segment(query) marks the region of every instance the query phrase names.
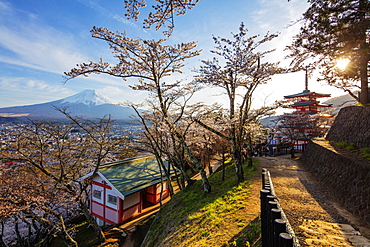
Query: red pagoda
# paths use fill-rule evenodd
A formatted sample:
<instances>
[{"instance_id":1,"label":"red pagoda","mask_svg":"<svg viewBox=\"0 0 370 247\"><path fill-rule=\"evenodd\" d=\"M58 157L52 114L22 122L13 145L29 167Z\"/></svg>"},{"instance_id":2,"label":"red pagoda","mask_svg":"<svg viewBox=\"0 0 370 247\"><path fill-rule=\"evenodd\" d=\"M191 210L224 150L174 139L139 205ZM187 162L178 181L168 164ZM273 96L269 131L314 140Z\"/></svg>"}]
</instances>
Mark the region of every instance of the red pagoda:
<instances>
[{"instance_id":1,"label":"red pagoda","mask_svg":"<svg viewBox=\"0 0 370 247\"><path fill-rule=\"evenodd\" d=\"M318 114L320 112L320 108L331 107L331 104L323 104L318 101L319 98L330 97L332 94L324 94L320 93L312 92L308 89L308 76L306 71L305 85L305 89L303 92L296 94L284 96L285 99L292 99L297 101L287 107L292 108L296 111L289 114L284 114L281 118L282 123L279 128L285 129L285 134L288 139L294 144L292 151L297 150L303 151L308 142L311 138L320 136L324 133L327 128L323 120L328 117L326 115Z\"/></svg>"},{"instance_id":2,"label":"red pagoda","mask_svg":"<svg viewBox=\"0 0 370 247\"><path fill-rule=\"evenodd\" d=\"M324 94L313 92L311 92L308 88L308 78L307 73L306 71L305 89L303 92L296 94L285 96L284 97L284 98L289 99L297 99L297 101L293 104L288 107L293 108L296 110L292 113L295 114L315 114L319 112L319 108L326 107L331 107L331 105L327 104L322 104L316 99L320 98L329 97L332 95L330 94Z\"/></svg>"}]
</instances>

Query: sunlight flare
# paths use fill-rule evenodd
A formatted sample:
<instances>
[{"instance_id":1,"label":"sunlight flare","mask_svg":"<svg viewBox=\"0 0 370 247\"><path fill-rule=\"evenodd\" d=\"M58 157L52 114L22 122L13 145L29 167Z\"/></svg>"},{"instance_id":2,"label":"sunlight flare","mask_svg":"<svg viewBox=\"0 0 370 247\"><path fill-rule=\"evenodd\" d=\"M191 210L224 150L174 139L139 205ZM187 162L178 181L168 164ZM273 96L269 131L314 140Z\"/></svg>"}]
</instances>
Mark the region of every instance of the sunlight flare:
<instances>
[{"instance_id":1,"label":"sunlight flare","mask_svg":"<svg viewBox=\"0 0 370 247\"><path fill-rule=\"evenodd\" d=\"M345 70L350 61L349 59L345 58L340 58L342 59L338 59L336 62L336 67L341 70Z\"/></svg>"}]
</instances>

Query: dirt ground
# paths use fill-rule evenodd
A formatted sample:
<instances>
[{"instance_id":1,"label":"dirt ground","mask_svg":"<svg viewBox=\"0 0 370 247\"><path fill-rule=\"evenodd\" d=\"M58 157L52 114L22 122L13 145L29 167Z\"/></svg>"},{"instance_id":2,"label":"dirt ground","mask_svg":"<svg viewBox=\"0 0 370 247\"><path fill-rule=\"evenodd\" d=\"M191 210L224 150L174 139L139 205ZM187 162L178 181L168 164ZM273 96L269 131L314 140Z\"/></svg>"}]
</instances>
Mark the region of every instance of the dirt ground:
<instances>
[{"instance_id":1,"label":"dirt ground","mask_svg":"<svg viewBox=\"0 0 370 247\"><path fill-rule=\"evenodd\" d=\"M270 157L259 157L261 168L265 168L270 172L277 197L302 247L303 246L353 246L370 247L370 227L343 208L335 199L335 192L326 190L324 183L322 184L305 169L304 165L296 159L291 159L289 154L284 156Z\"/></svg>"}]
</instances>

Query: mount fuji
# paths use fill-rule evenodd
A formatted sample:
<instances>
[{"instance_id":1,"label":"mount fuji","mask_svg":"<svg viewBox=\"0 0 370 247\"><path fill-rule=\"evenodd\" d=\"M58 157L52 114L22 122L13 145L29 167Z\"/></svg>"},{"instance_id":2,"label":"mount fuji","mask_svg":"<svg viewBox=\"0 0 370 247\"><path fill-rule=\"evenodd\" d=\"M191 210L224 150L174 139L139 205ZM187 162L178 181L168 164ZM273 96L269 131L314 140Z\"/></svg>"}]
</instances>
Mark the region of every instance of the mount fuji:
<instances>
[{"instance_id":1,"label":"mount fuji","mask_svg":"<svg viewBox=\"0 0 370 247\"><path fill-rule=\"evenodd\" d=\"M134 109L114 104L111 100L93 90L85 90L77 94L58 100L40 104L0 108L0 117L13 118L24 118L44 120L62 120L67 118L64 115L55 109L55 107L60 108L67 108L67 111L73 116L77 116L86 119L92 119L101 118L110 113L112 120L122 120L129 121L131 115L135 115Z\"/></svg>"}]
</instances>

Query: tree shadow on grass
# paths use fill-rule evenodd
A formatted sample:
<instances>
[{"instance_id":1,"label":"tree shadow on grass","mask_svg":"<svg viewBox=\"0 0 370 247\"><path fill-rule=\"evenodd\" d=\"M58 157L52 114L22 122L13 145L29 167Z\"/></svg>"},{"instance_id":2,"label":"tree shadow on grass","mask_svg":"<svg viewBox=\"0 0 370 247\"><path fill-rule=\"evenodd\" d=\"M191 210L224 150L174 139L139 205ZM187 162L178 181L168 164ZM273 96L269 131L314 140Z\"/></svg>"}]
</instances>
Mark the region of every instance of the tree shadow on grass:
<instances>
[{"instance_id":1,"label":"tree shadow on grass","mask_svg":"<svg viewBox=\"0 0 370 247\"><path fill-rule=\"evenodd\" d=\"M253 247L258 247L262 246L261 241L261 223L260 216L258 216L253 220L243 229L226 243L221 247L225 247L234 246L240 247L242 246L244 247L248 246Z\"/></svg>"},{"instance_id":2,"label":"tree shadow on grass","mask_svg":"<svg viewBox=\"0 0 370 247\"><path fill-rule=\"evenodd\" d=\"M190 186L188 186L173 196L169 202L159 211L151 227L144 244L146 246L159 246L157 245L174 246L184 245L193 246L208 246L211 241L214 247L213 239L208 238L213 234L222 236L225 229L220 229L220 232L213 232L226 219L230 219L240 216L239 211L245 208L245 202L250 197L251 184L255 177L259 162L255 161L254 166L250 167L244 166L245 177L245 181L240 183L235 178L235 170L233 166L226 167L225 172L225 179L221 181L221 172L217 172L209 177L209 181L212 185L212 191L205 195L202 189L203 185L200 179ZM216 246L224 244L229 239L220 239ZM239 231L241 228L235 229Z\"/></svg>"}]
</instances>

